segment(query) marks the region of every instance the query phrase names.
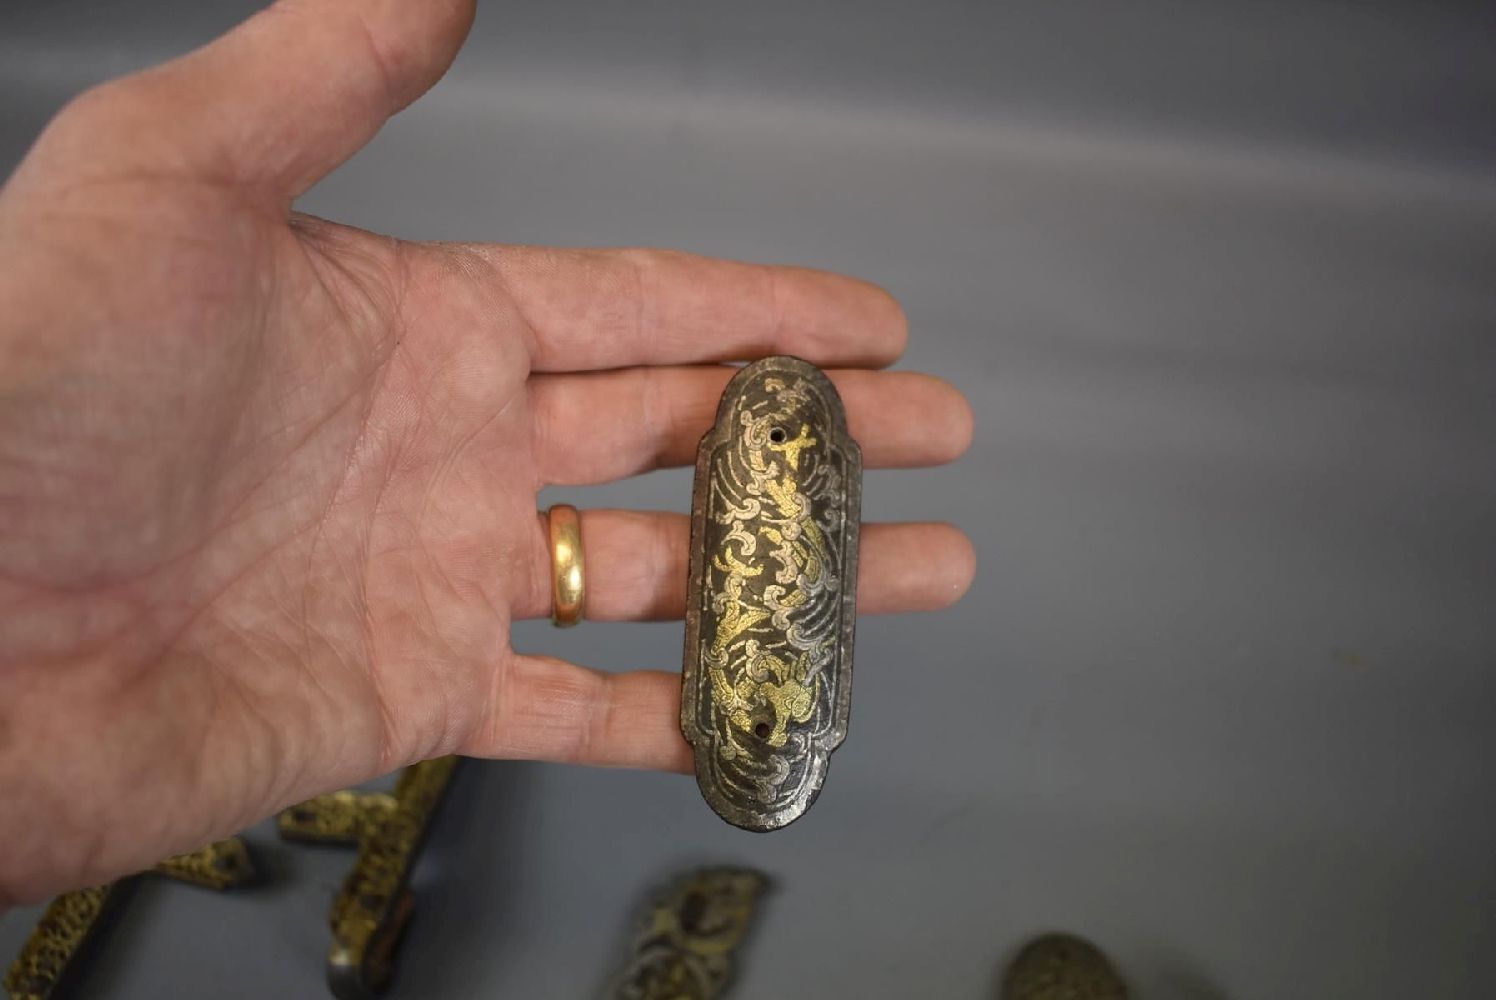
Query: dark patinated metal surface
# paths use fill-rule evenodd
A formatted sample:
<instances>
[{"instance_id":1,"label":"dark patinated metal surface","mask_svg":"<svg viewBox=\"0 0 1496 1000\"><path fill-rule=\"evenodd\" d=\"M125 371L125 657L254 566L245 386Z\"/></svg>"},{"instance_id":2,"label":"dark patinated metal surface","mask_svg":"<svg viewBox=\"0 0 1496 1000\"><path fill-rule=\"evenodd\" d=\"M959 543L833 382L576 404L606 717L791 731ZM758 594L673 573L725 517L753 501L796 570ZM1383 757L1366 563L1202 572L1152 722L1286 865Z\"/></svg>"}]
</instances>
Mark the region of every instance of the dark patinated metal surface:
<instances>
[{"instance_id":1,"label":"dark patinated metal surface","mask_svg":"<svg viewBox=\"0 0 1496 1000\"><path fill-rule=\"evenodd\" d=\"M834 387L818 368L797 358L778 356L755 362L736 374L723 394L715 424L699 445L695 478L683 676L682 729L694 752L698 784L709 805L728 822L751 831L781 828L805 813L820 792L831 755L846 737L850 702L860 519L861 452L848 433L843 407Z\"/></svg>"},{"instance_id":2,"label":"dark patinated metal surface","mask_svg":"<svg viewBox=\"0 0 1496 1000\"><path fill-rule=\"evenodd\" d=\"M679 877L655 897L640 923L629 962L612 989L613 1000L713 1000L724 995L731 982L734 956L749 931L758 900L768 885L767 876L748 868L713 868L689 872Z\"/></svg>"}]
</instances>

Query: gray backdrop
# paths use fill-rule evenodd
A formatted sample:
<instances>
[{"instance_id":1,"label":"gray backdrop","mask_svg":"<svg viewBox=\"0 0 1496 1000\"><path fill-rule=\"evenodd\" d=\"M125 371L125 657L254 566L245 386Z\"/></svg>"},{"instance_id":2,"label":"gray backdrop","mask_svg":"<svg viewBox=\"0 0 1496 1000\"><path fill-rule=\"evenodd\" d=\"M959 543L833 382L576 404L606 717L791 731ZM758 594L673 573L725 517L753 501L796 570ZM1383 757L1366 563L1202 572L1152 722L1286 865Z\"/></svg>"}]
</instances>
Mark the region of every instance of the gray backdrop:
<instances>
[{"instance_id":1,"label":"gray backdrop","mask_svg":"<svg viewBox=\"0 0 1496 1000\"><path fill-rule=\"evenodd\" d=\"M450 78L304 201L308 211L406 236L577 244L649 244L838 268L885 282L906 302L914 333L905 365L947 376L974 401L979 434L968 458L944 471L871 472L865 486L867 519L946 518L965 526L980 550L979 580L961 607L938 615L861 621L854 724L818 806L797 826L765 837L717 821L687 778L537 765L472 764L455 791L428 860L396 997L591 996L620 960L644 889L683 864L720 861L760 865L779 880L741 967L740 997L980 997L994 994L1002 961L1027 934L1060 927L1093 936L1144 998L1488 997L1496 993L1496 792L1487 770L1496 736L1496 64L1492 16L1474 5L1073 3L634 3L487 3ZM161 884L140 892L88 984L98 996L318 997L328 901L349 857L280 847L264 825L249 832L278 881L237 900ZM0 164L9 169L56 106L88 83L194 46L241 17L247 3L28 3L0 5ZM611 668L678 665L680 624L519 629L516 644ZM673 470L566 500L686 510L690 474ZM0 961L18 947L36 911L0 917Z\"/></svg>"}]
</instances>

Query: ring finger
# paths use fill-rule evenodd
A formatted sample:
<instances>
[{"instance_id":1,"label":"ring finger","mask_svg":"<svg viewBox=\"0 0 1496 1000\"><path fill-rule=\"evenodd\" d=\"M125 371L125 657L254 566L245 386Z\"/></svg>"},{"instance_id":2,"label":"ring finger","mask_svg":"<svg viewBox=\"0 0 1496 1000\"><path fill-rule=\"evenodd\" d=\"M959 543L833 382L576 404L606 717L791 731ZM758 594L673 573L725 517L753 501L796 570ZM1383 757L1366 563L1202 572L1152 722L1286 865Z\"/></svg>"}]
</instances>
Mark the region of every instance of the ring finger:
<instances>
[{"instance_id":1,"label":"ring finger","mask_svg":"<svg viewBox=\"0 0 1496 1000\"><path fill-rule=\"evenodd\" d=\"M586 560L586 617L595 620L661 620L681 618L684 614L690 519L683 514L597 509L581 513L581 538ZM862 526L859 560L858 609L862 614L934 610L951 605L965 593L974 572L975 557L970 542L959 529L944 523L871 523ZM531 563L538 568L513 612L520 618L546 617L551 613L550 549L545 517L537 517Z\"/></svg>"}]
</instances>

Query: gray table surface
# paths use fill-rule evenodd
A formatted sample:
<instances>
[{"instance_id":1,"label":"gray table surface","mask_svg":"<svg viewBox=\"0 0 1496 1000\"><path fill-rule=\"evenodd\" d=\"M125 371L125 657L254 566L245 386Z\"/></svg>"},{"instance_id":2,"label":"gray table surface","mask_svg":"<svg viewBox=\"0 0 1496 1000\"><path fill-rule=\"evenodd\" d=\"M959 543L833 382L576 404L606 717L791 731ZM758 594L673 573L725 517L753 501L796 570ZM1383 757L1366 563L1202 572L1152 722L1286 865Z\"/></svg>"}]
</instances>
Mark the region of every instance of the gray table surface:
<instances>
[{"instance_id":1,"label":"gray table surface","mask_svg":"<svg viewBox=\"0 0 1496 1000\"><path fill-rule=\"evenodd\" d=\"M963 524L979 547L979 579L963 605L939 615L861 621L854 724L818 806L797 826L763 837L727 828L678 776L505 763L473 764L461 778L419 877L422 894L394 997L594 996L623 955L630 916L647 888L681 865L720 861L760 865L778 880L742 965L739 997L992 997L1003 961L1026 935L1055 927L1084 932L1111 951L1140 997L1155 999L1496 996L1496 725L1496 66L1491 15L1474 5L1074 3L648 3L484 3L473 38L447 80L303 202L309 211L406 236L570 244L648 244L837 268L887 283L906 303L914 334L904 366L943 374L971 396L979 428L970 456L948 470L871 472L864 493L867 519L945 518ZM280 846L263 824L247 833L276 876L267 888L230 900L167 884L146 886L100 954L87 992L102 997L319 997L327 903L349 857ZM59 103L94 80L186 50L242 16L241 2L7 3L0 5L0 166L8 170ZM678 665L679 624L518 629L516 645L610 668ZM687 509L689 473L675 470L565 497L577 503ZM0 962L21 944L36 910L0 917Z\"/></svg>"}]
</instances>

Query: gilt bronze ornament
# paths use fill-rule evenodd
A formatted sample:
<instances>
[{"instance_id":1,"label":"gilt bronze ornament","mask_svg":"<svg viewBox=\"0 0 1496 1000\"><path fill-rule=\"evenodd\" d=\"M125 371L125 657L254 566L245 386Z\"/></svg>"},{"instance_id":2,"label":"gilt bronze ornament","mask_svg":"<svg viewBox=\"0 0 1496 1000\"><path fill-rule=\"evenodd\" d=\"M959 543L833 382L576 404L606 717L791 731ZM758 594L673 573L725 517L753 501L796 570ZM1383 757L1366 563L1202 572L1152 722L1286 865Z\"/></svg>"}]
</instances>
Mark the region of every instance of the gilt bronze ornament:
<instances>
[{"instance_id":1,"label":"gilt bronze ornament","mask_svg":"<svg viewBox=\"0 0 1496 1000\"><path fill-rule=\"evenodd\" d=\"M83 958L91 943L97 939L139 876L133 876L107 884L69 892L57 897L48 906L6 975L4 986L11 1000L51 1000L76 991ZM251 884L259 878L246 844L238 836L211 844L193 853L168 858L144 873L215 890L224 890Z\"/></svg>"},{"instance_id":2,"label":"gilt bronze ornament","mask_svg":"<svg viewBox=\"0 0 1496 1000\"><path fill-rule=\"evenodd\" d=\"M613 1000L713 1000L724 995L731 982L734 956L749 931L758 901L768 885L767 877L756 871L742 868L713 868L685 873L655 897L639 925L629 963L616 982L612 992Z\"/></svg>"},{"instance_id":3,"label":"gilt bronze ornament","mask_svg":"<svg viewBox=\"0 0 1496 1000\"><path fill-rule=\"evenodd\" d=\"M323 795L283 810L276 819L281 837L295 842L358 846L357 860L333 902L329 920L334 938L326 965L329 990L341 1000L360 1000L377 995L387 986L393 974L396 948L414 910L414 895L407 884L460 759L450 755L409 766L401 772L393 793L344 790Z\"/></svg>"},{"instance_id":4,"label":"gilt bronze ornament","mask_svg":"<svg viewBox=\"0 0 1496 1000\"><path fill-rule=\"evenodd\" d=\"M744 829L770 832L803 815L820 793L831 754L846 737L850 702L860 521L861 451L848 432L841 400L829 379L815 365L779 355L750 364L733 377L721 398L715 424L699 444L695 474L682 697L682 730L693 747L698 784L705 799L722 818Z\"/></svg>"}]
</instances>

